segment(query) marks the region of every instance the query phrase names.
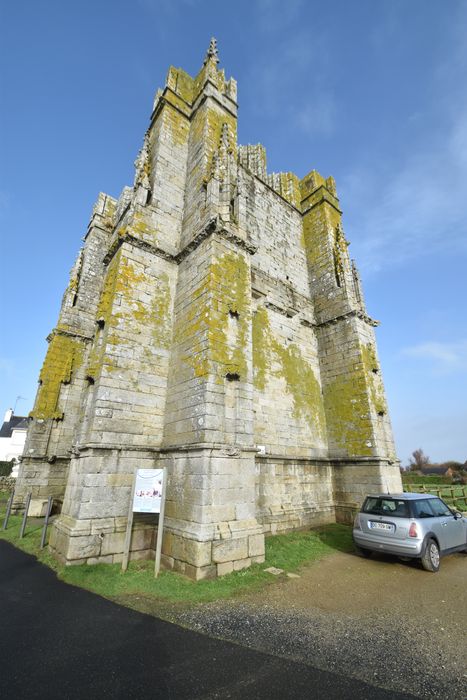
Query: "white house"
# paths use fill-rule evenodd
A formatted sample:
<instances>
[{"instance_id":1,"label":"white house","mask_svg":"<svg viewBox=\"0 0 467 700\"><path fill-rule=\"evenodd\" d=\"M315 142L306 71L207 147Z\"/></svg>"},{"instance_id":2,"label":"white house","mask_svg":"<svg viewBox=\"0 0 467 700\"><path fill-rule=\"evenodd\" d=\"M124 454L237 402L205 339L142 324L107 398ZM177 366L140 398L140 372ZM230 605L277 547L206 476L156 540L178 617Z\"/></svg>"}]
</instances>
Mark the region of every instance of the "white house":
<instances>
[{"instance_id":1,"label":"white house","mask_svg":"<svg viewBox=\"0 0 467 700\"><path fill-rule=\"evenodd\" d=\"M23 452L28 426L28 421L27 417L21 416L15 416L12 409L8 409L5 414L3 423L0 429L0 461L10 461L14 459L16 463L12 472L12 476L16 477L18 473L19 458Z\"/></svg>"}]
</instances>

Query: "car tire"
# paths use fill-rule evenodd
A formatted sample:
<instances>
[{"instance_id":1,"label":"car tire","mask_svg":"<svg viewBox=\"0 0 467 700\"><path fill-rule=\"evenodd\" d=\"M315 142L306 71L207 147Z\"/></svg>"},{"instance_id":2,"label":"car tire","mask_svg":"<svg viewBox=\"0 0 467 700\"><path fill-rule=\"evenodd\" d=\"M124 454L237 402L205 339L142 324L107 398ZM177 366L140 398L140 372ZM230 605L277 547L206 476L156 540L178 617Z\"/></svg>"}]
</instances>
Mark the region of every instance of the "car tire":
<instances>
[{"instance_id":1,"label":"car tire","mask_svg":"<svg viewBox=\"0 0 467 700\"><path fill-rule=\"evenodd\" d=\"M372 554L372 551L367 549L356 546L355 545L356 552L361 556L365 558L370 558Z\"/></svg>"},{"instance_id":2,"label":"car tire","mask_svg":"<svg viewBox=\"0 0 467 700\"><path fill-rule=\"evenodd\" d=\"M427 542L424 552L421 558L421 562L424 569L427 571L435 573L439 570L440 566L440 551L438 546L435 540L430 538Z\"/></svg>"}]
</instances>

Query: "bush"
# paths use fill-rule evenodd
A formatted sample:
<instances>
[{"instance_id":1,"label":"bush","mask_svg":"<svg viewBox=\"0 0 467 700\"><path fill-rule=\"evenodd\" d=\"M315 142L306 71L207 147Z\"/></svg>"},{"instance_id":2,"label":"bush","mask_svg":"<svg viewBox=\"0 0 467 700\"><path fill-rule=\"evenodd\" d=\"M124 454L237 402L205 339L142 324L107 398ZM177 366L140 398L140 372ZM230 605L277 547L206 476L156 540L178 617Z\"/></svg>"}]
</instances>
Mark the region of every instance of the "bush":
<instances>
[{"instance_id":1,"label":"bush","mask_svg":"<svg viewBox=\"0 0 467 700\"><path fill-rule=\"evenodd\" d=\"M10 476L15 462L14 458L10 461L0 461L0 476Z\"/></svg>"}]
</instances>

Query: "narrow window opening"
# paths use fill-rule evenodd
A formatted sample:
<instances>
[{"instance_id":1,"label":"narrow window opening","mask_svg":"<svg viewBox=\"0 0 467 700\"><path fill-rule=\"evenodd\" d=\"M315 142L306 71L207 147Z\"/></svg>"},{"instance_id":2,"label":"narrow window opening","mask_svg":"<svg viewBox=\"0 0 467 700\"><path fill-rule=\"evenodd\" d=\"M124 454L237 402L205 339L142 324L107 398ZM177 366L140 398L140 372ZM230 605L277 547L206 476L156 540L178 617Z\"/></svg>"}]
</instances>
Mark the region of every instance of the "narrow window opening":
<instances>
[{"instance_id":1,"label":"narrow window opening","mask_svg":"<svg viewBox=\"0 0 467 700\"><path fill-rule=\"evenodd\" d=\"M372 372L375 374L378 374L379 372L378 368L372 368Z\"/></svg>"},{"instance_id":2,"label":"narrow window opening","mask_svg":"<svg viewBox=\"0 0 467 700\"><path fill-rule=\"evenodd\" d=\"M94 385L95 383L95 382L94 378L88 375L87 377L86 375L86 381L88 382L88 386Z\"/></svg>"},{"instance_id":3,"label":"narrow window opening","mask_svg":"<svg viewBox=\"0 0 467 700\"><path fill-rule=\"evenodd\" d=\"M383 417L385 415L385 411L381 410L382 411L378 411L378 416Z\"/></svg>"},{"instance_id":4,"label":"narrow window opening","mask_svg":"<svg viewBox=\"0 0 467 700\"><path fill-rule=\"evenodd\" d=\"M73 308L76 304L78 295L75 293L73 296L72 302L72 306Z\"/></svg>"},{"instance_id":5,"label":"narrow window opening","mask_svg":"<svg viewBox=\"0 0 467 700\"><path fill-rule=\"evenodd\" d=\"M230 382L236 381L240 381L240 375L237 373L227 373L225 376L226 380Z\"/></svg>"},{"instance_id":6,"label":"narrow window opening","mask_svg":"<svg viewBox=\"0 0 467 700\"><path fill-rule=\"evenodd\" d=\"M236 319L237 321L239 318L239 312L236 310L229 309L229 316Z\"/></svg>"},{"instance_id":7,"label":"narrow window opening","mask_svg":"<svg viewBox=\"0 0 467 700\"><path fill-rule=\"evenodd\" d=\"M105 325L105 320L102 318L98 318L100 319L97 319L96 323L99 329L103 329Z\"/></svg>"}]
</instances>

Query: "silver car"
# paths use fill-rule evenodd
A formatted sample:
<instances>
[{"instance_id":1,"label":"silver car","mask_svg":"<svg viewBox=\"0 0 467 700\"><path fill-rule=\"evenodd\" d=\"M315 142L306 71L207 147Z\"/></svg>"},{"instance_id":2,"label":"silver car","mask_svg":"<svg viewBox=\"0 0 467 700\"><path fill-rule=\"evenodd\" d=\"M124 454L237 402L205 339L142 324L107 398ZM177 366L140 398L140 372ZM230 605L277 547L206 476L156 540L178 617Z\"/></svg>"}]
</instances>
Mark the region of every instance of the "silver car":
<instances>
[{"instance_id":1,"label":"silver car","mask_svg":"<svg viewBox=\"0 0 467 700\"><path fill-rule=\"evenodd\" d=\"M433 572L439 571L440 557L446 554L459 551L467 551L467 519L460 513L450 509L439 497L428 494L403 493L401 494L379 494L367 496L360 511L355 518L353 530L353 538L357 551L364 556L370 556L372 552L382 552L398 556L403 559L419 558L425 570Z\"/></svg>"}]
</instances>

